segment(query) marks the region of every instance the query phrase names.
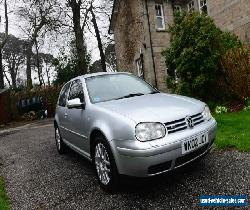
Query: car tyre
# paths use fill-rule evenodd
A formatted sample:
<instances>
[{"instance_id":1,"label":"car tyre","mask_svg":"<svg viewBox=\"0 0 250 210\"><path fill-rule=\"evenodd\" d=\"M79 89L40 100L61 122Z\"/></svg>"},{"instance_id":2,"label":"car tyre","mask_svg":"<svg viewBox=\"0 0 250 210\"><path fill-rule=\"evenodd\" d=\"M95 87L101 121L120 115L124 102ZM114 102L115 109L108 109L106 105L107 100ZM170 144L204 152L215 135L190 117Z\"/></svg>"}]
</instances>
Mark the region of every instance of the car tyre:
<instances>
[{"instance_id":1,"label":"car tyre","mask_svg":"<svg viewBox=\"0 0 250 210\"><path fill-rule=\"evenodd\" d=\"M93 163L95 167L96 174L98 181L99 184L103 190L109 193L113 193L117 191L118 183L119 185L119 176L113 154L107 141L102 135L97 135L95 138L94 142L93 157Z\"/></svg>"},{"instance_id":2,"label":"car tyre","mask_svg":"<svg viewBox=\"0 0 250 210\"><path fill-rule=\"evenodd\" d=\"M56 147L59 154L63 154L67 152L67 147L63 141L62 140L59 128L58 127L57 125L55 128L55 137Z\"/></svg>"}]
</instances>

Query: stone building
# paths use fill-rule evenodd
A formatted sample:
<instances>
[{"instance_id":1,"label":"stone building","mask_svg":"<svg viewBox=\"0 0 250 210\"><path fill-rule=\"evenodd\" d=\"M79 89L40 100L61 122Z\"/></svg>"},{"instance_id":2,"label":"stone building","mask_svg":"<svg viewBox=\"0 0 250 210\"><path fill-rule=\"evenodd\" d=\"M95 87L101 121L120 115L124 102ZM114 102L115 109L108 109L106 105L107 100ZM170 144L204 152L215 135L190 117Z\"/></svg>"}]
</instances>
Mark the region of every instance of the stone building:
<instances>
[{"instance_id":1,"label":"stone building","mask_svg":"<svg viewBox=\"0 0 250 210\"><path fill-rule=\"evenodd\" d=\"M165 62L161 52L169 46L170 42L170 36L167 32L168 25L173 21L173 16L174 10L178 10L197 11L206 13L213 18L215 22L221 29L234 32L239 38L248 43L250 43L250 0L114 0L114 4L110 26L110 33L114 34L118 71L130 71L144 78L149 82L160 89L165 91L166 87L165 83L167 72Z\"/></svg>"}]
</instances>

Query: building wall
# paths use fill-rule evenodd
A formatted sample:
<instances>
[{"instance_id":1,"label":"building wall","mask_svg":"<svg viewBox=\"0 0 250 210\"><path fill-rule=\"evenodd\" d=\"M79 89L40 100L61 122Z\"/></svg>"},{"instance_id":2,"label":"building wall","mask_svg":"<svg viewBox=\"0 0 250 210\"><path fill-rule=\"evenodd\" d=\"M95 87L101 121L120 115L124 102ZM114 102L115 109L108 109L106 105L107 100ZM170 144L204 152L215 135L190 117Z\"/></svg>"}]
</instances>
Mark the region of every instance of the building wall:
<instances>
[{"instance_id":1,"label":"building wall","mask_svg":"<svg viewBox=\"0 0 250 210\"><path fill-rule=\"evenodd\" d=\"M250 0L208 0L208 13L214 20L217 25L224 30L231 31L235 33L240 39L248 43L250 43Z\"/></svg>"},{"instance_id":2,"label":"building wall","mask_svg":"<svg viewBox=\"0 0 250 210\"><path fill-rule=\"evenodd\" d=\"M124 71L130 71L137 74L136 60L139 59L142 53L144 60L144 78L150 83L157 86L160 90L166 90L166 67L164 59L161 53L169 45L170 37L166 31L156 31L155 0L148 0L146 5L146 0L120 0L117 6L118 10L114 27L114 32L118 69ZM165 0L159 0L158 2L163 4L166 28L167 29L168 25L173 19L173 13L171 1ZM147 13L147 8L148 10L148 16Z\"/></svg>"},{"instance_id":3,"label":"building wall","mask_svg":"<svg viewBox=\"0 0 250 210\"><path fill-rule=\"evenodd\" d=\"M129 71L137 74L136 60L140 58L141 53L144 58L144 78L153 85L157 85L160 90L166 90L166 82L167 71L164 58L161 54L170 44L170 35L166 32L168 25L172 23L173 19L173 10L172 5L173 1L169 0L117 0L117 5L116 18L114 28L115 45L118 65L118 70L123 71ZM207 0L208 14L214 19L216 24L224 30L228 30L234 32L241 39L249 43L250 43L250 0ZM155 3L163 3L163 7L165 19L166 29L165 31L157 31L156 26ZM187 9L187 4L190 0L174 0L175 4L182 6L182 9ZM198 0L194 0L195 10L199 11Z\"/></svg>"},{"instance_id":4,"label":"building wall","mask_svg":"<svg viewBox=\"0 0 250 210\"><path fill-rule=\"evenodd\" d=\"M173 12L172 5L171 1L165 0L157 0L159 1L152 0L148 0L148 8L150 27L152 43L154 61L155 65L155 70L157 81L157 87L161 90L166 90L166 81L167 71L166 67L165 60L161 53L164 50L169 46L170 42L170 35L171 34L167 33L168 25L172 23L173 19ZM156 1L158 3L162 3L163 5L163 10L165 22L165 26L166 30L162 31L158 31L156 25L155 5ZM148 28L145 27L145 34L147 34ZM149 45L147 41L147 49L148 51L150 47Z\"/></svg>"}]
</instances>

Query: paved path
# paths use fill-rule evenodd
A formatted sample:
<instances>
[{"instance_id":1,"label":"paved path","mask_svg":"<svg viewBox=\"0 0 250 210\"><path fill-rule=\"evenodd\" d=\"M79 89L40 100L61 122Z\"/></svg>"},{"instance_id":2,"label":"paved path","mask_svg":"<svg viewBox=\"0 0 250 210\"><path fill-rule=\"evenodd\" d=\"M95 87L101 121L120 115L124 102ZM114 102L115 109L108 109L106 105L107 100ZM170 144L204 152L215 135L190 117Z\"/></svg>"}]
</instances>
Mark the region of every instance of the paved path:
<instances>
[{"instance_id":1,"label":"paved path","mask_svg":"<svg viewBox=\"0 0 250 210\"><path fill-rule=\"evenodd\" d=\"M62 210L79 209L194 209L198 208L198 199L199 195L210 194L208 195L221 194L235 195L238 194L246 194L250 195L250 153L241 153L233 151L221 152L213 151L201 162L194 166L183 169L172 174L159 176L149 179L128 179L124 180L119 192L113 195L106 194L99 187L92 168L89 162L85 161L82 157L72 152L62 156L59 155L56 150L53 137L54 133L52 125L39 125L37 126L32 126L28 129L16 130L7 134L0 136L0 173L6 178L8 194L11 200L13 209L23 210L28 209L58 209Z\"/></svg>"}]
</instances>

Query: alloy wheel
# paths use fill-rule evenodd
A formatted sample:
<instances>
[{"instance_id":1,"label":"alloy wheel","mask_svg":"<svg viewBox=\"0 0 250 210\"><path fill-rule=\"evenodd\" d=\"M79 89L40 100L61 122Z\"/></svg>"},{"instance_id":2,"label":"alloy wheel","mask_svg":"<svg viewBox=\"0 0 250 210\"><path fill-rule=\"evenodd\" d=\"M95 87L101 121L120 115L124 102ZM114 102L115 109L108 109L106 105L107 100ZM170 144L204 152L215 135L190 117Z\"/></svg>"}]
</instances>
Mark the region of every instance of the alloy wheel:
<instances>
[{"instance_id":1,"label":"alloy wheel","mask_svg":"<svg viewBox=\"0 0 250 210\"><path fill-rule=\"evenodd\" d=\"M102 143L98 143L95 148L95 164L97 172L98 177L101 183L105 185L108 185L110 181L111 177L110 176L110 162L109 158L108 153L105 147Z\"/></svg>"}]
</instances>

